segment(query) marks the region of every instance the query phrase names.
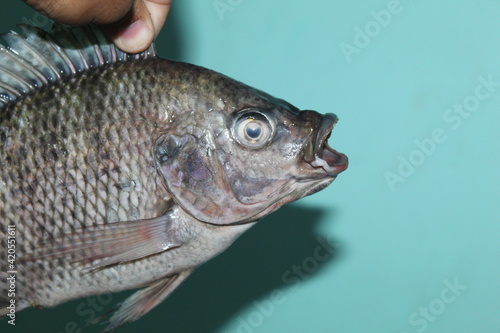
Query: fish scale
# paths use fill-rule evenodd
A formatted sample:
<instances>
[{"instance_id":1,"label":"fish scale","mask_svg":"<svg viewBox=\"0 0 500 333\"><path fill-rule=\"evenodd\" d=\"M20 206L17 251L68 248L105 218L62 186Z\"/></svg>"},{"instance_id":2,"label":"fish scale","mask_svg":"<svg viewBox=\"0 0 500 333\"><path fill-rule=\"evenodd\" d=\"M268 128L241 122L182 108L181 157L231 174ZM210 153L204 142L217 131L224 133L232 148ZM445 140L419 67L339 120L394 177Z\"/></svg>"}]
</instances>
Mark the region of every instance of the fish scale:
<instances>
[{"instance_id":1,"label":"fish scale","mask_svg":"<svg viewBox=\"0 0 500 333\"><path fill-rule=\"evenodd\" d=\"M31 187L34 193L31 197L44 199L43 212L48 216L55 216L54 211L63 207L70 215L56 221L61 224L58 232L65 233L70 224L61 222L70 218L78 220L81 226L104 223L104 216L99 216L97 206L106 206L110 192L106 190L98 189L99 184L111 189L117 188L116 183L119 174L127 174L137 178L139 182L151 186L155 179L150 170L144 170L123 152L131 152L135 154L134 158L148 161L152 165L151 151L143 148L147 143L131 139L127 126L120 126L117 117L103 113L96 113L91 104L83 105L81 100L73 100L65 95L58 86L59 93L53 93L53 103L42 103L36 100L38 96L33 96L29 104L41 106L37 108L37 119L29 119L28 110L5 110L14 114L25 113L24 119L27 126L11 132L9 140L18 144L11 144L9 155L2 149L0 157L4 178L10 183L18 185L10 193L23 193L23 187ZM51 159L46 159L50 143L45 147L39 147L38 137L49 131L56 133L64 132L61 127L53 128L53 123L49 121L52 110L66 110L72 122L64 124L64 127L74 131L78 129L80 134L77 138L69 138L63 150L67 151L51 163ZM111 135L101 139L110 147L88 146L88 140L95 134L106 133L106 131L95 132L93 128L84 128L93 123L92 118L102 115L100 122L111 124ZM56 200L54 196L60 183L51 181L55 179L66 183L66 189L72 195ZM115 158L116 166L107 171L107 160L101 160L99 155L105 152ZM114 195L116 203L122 202L128 207L129 192L121 191ZM119 205L108 209L122 212L120 218L127 218L126 209ZM115 178L110 180L105 174L97 178L94 170L102 169ZM83 82L82 87L68 87L67 92L88 89ZM24 250L22 240L18 242L20 254L30 252L30 248ZM17 147L22 143L22 149L27 152L27 156L19 156ZM9 171L18 169L11 166L20 166L20 175ZM113 110L122 108L122 100L118 100L118 104ZM7 219L8 224L18 224L17 220ZM9 201L2 190L3 202ZM148 131L144 123L142 133ZM65 199L71 204L69 206L61 200ZM80 211L70 208L83 207ZM151 198L144 198L140 201L149 201ZM44 216L40 224L47 220ZM19 108L25 105L14 105ZM93 81L87 81L93 86ZM6 160L11 160L7 165ZM118 167L121 172L116 172ZM31 205L36 204L32 200ZM153 211L149 214L157 213Z\"/></svg>"}]
</instances>

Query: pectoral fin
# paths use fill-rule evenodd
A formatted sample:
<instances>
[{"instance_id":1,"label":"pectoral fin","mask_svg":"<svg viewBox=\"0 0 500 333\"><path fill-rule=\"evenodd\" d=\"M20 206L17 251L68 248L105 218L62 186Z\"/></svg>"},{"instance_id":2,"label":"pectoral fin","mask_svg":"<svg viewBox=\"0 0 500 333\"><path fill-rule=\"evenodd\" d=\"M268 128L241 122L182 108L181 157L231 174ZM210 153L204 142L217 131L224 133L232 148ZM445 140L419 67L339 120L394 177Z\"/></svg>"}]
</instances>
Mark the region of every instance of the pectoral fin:
<instances>
[{"instance_id":1,"label":"pectoral fin","mask_svg":"<svg viewBox=\"0 0 500 333\"><path fill-rule=\"evenodd\" d=\"M190 274L195 269L193 268L158 281L146 288L136 292L125 300L117 311L110 318L108 327L105 329L103 333L107 333L112 331L126 323L137 320L152 309L159 304L177 288Z\"/></svg>"},{"instance_id":2,"label":"pectoral fin","mask_svg":"<svg viewBox=\"0 0 500 333\"><path fill-rule=\"evenodd\" d=\"M64 235L53 240L41 242L34 252L24 255L20 260L25 262L43 259L68 258L74 262L90 263L98 259L102 259L89 269L93 270L107 266L135 260L167 250L182 245L182 238L179 234L175 220L168 215L164 215L156 218L111 223L79 229L73 233Z\"/></svg>"}]
</instances>

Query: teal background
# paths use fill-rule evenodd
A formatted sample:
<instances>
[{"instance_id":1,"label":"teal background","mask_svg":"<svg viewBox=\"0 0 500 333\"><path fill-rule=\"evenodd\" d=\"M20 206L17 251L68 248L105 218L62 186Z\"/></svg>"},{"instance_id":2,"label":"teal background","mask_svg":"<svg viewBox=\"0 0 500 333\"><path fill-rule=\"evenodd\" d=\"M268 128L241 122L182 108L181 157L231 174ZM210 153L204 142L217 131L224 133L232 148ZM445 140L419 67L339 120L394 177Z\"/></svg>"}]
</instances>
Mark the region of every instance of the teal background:
<instances>
[{"instance_id":1,"label":"teal background","mask_svg":"<svg viewBox=\"0 0 500 333\"><path fill-rule=\"evenodd\" d=\"M336 0L291 1L283 0L176 0L157 43L160 55L212 68L290 102L301 108L335 113L341 118L329 141L332 146L350 157L350 166L328 189L279 210L246 233L227 251L198 269L171 297L143 319L123 327L116 332L208 332L212 333L323 332L414 332L487 333L500 332L500 134L500 86L481 87L481 78L500 83L500 2L489 0L394 1L380 0L360 1ZM123 293L92 300L77 300L52 309L19 311L15 329L2 320L0 331L35 332L98 332L103 326L83 326L90 319L105 312L101 305L108 302L107 309L131 293ZM0 31L6 31L24 18L42 20L19 1L7 0L0 15ZM453 112L454 105L464 105L473 110L466 118ZM429 142L435 129L440 133L433 150ZM411 158L417 165L412 168L400 164ZM427 154L415 142L425 142ZM391 187L386 177L396 180ZM370 33L363 38L359 30ZM347 43L352 54L346 56ZM321 247L329 239L330 247Z\"/></svg>"}]
</instances>

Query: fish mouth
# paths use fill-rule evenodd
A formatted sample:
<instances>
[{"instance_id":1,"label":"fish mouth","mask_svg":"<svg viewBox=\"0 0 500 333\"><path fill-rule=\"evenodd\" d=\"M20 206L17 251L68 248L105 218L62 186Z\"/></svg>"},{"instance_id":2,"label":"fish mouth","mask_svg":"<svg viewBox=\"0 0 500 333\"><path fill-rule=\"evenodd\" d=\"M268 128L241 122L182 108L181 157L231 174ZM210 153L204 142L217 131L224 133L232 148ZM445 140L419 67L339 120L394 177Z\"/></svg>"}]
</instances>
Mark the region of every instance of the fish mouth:
<instances>
[{"instance_id":1,"label":"fish mouth","mask_svg":"<svg viewBox=\"0 0 500 333\"><path fill-rule=\"evenodd\" d=\"M338 121L338 118L335 114L329 113L322 116L318 113L314 111L301 111L306 113L307 116L313 114L312 119L316 126L315 134L312 135L310 143L304 148L304 160L316 169L321 168L330 175L335 176L348 168L348 160L347 156L331 148L327 142L335 125Z\"/></svg>"}]
</instances>

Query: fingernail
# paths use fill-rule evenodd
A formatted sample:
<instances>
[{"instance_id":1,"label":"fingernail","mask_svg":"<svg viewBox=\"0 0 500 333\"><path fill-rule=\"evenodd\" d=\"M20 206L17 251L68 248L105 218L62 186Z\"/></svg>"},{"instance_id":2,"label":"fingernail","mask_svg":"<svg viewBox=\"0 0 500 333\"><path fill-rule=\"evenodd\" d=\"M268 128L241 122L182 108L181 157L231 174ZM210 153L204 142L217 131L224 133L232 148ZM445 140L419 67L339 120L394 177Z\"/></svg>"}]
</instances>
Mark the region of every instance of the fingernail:
<instances>
[{"instance_id":1,"label":"fingernail","mask_svg":"<svg viewBox=\"0 0 500 333\"><path fill-rule=\"evenodd\" d=\"M133 23L125 28L126 29L120 31L115 41L115 43L118 47L124 51L131 53L137 53L142 51L146 49L152 42L154 33L152 29L146 25L142 20L138 20Z\"/></svg>"}]
</instances>

